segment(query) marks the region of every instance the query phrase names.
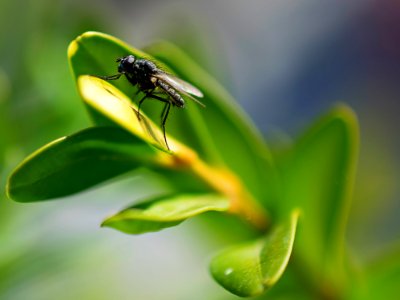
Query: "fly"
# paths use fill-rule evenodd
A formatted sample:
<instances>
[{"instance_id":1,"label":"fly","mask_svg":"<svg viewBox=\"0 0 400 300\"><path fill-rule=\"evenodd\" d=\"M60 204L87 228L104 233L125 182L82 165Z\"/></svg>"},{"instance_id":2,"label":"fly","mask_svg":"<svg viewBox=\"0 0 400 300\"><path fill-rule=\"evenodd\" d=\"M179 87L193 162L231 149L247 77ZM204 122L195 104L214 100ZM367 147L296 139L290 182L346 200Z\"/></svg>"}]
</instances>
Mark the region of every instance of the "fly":
<instances>
[{"instance_id":1,"label":"fly","mask_svg":"<svg viewBox=\"0 0 400 300\"><path fill-rule=\"evenodd\" d=\"M115 60L119 63L118 68L118 74L109 76L97 76L105 80L118 80L123 74L131 84L138 87L138 93L143 91L144 95L139 101L137 115L140 120L140 108L144 100L151 98L166 103L161 114L161 125L166 146L170 150L166 137L165 125L172 105L180 108L184 108L185 102L182 96L186 96L193 100L205 108L205 105L193 96L200 98L203 97L203 93L198 89L189 83L177 77L160 70L152 61L145 59L137 59L134 55L129 55ZM166 98L159 96L161 94L167 94Z\"/></svg>"}]
</instances>

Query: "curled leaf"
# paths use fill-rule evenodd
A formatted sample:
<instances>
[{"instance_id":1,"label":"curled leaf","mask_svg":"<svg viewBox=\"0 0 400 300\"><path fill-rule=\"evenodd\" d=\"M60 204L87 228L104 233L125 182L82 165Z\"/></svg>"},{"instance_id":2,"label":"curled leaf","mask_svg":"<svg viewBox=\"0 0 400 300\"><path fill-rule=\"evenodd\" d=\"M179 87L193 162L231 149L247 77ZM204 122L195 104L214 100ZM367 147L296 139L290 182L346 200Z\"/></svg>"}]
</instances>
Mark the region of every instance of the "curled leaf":
<instances>
[{"instance_id":1,"label":"curled leaf","mask_svg":"<svg viewBox=\"0 0 400 300\"><path fill-rule=\"evenodd\" d=\"M239 296L246 297L254 296L258 295L272 287L279 279L282 275L289 261L293 246L299 214L299 210L294 210L289 219L275 227L265 238L240 245L235 246L222 252L212 260L210 268L212 274L216 281L229 291Z\"/></svg>"}]
</instances>

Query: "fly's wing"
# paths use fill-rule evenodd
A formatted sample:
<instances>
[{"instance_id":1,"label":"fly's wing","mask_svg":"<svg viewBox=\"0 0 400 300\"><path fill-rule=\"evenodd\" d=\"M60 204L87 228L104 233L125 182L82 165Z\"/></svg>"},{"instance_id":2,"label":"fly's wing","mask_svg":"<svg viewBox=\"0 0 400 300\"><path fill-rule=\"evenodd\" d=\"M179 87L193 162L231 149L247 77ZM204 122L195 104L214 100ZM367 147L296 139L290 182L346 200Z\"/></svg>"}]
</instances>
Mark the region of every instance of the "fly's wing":
<instances>
[{"instance_id":1,"label":"fly's wing","mask_svg":"<svg viewBox=\"0 0 400 300\"><path fill-rule=\"evenodd\" d=\"M203 97L203 93L198 89L189 83L177 77L167 73L166 73L161 72L154 75L153 76L165 82L175 89L194 96L201 98Z\"/></svg>"},{"instance_id":2,"label":"fly's wing","mask_svg":"<svg viewBox=\"0 0 400 300\"><path fill-rule=\"evenodd\" d=\"M187 96L202 106L205 107L205 105L201 102L192 96L195 96L201 98L203 97L203 93L198 89L189 83L177 77L167 73L160 73L162 72L152 75L154 77L166 83L179 92L180 92Z\"/></svg>"}]
</instances>

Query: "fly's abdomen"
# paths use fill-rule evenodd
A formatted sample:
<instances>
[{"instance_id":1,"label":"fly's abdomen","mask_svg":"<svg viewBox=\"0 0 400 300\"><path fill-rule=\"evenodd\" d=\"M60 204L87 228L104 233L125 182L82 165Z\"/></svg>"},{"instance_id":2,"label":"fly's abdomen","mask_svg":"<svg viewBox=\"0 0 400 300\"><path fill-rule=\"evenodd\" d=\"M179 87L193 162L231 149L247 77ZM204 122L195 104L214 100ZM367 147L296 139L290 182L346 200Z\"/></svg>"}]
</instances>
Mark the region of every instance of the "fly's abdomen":
<instances>
[{"instance_id":1,"label":"fly's abdomen","mask_svg":"<svg viewBox=\"0 0 400 300\"><path fill-rule=\"evenodd\" d=\"M178 107L184 107L185 103L184 100L180 94L168 84L160 80L157 80L157 85L169 95L173 101L173 104Z\"/></svg>"}]
</instances>

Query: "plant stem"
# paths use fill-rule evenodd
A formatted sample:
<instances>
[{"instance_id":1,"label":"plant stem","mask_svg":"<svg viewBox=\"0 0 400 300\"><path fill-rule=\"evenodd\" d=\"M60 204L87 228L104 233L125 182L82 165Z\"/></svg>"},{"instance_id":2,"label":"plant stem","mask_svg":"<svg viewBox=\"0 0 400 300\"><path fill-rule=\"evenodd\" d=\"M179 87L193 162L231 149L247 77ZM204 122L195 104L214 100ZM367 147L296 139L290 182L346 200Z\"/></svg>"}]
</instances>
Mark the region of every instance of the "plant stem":
<instances>
[{"instance_id":1,"label":"plant stem","mask_svg":"<svg viewBox=\"0 0 400 300\"><path fill-rule=\"evenodd\" d=\"M238 178L228 170L214 168L206 164L202 160L198 160L193 164L191 166L191 170L211 187L220 193L227 196L231 200L231 205L229 211L230 213L239 215L243 219L251 224L258 229L263 231L266 230L269 224L269 216L265 210L253 197L242 184Z\"/></svg>"},{"instance_id":2,"label":"plant stem","mask_svg":"<svg viewBox=\"0 0 400 300\"><path fill-rule=\"evenodd\" d=\"M237 215L250 224L259 230L264 231L267 229L270 223L270 218L268 212L254 198L243 185L241 181L230 170L213 167L201 160L195 152L187 148L181 148L180 151L174 153L174 155L169 155L167 160L163 159L163 163L172 168L186 169L192 172L210 187L219 193L228 197L231 201L229 212Z\"/></svg>"}]
</instances>

